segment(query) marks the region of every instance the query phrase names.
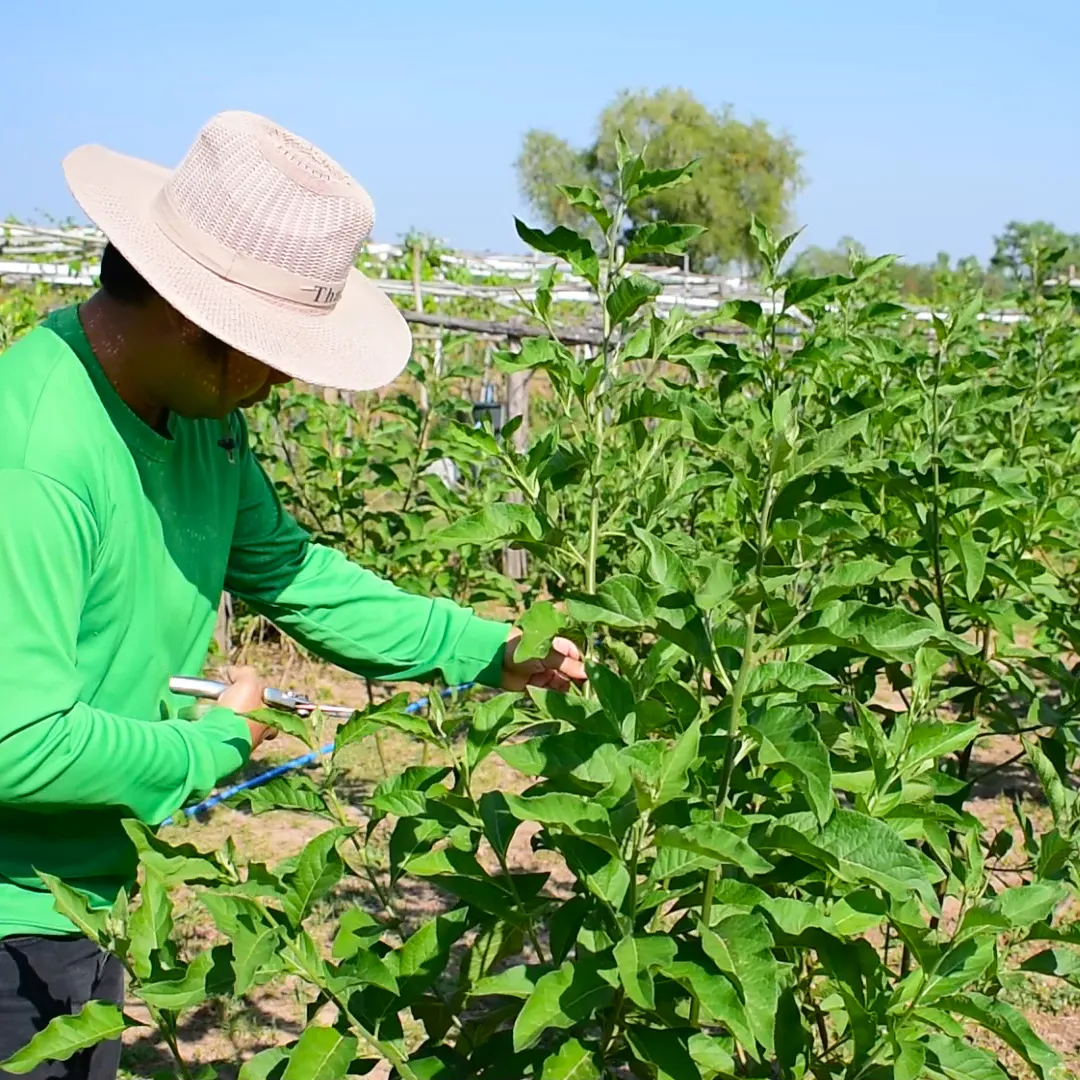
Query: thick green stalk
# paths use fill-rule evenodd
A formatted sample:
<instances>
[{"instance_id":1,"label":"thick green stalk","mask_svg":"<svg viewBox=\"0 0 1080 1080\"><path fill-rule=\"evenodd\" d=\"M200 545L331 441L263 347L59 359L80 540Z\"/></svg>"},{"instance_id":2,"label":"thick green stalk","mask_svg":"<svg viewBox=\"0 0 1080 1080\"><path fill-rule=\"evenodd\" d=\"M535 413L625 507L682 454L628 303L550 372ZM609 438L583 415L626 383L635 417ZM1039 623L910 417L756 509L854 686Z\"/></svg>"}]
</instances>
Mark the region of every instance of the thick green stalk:
<instances>
[{"instance_id":1,"label":"thick green stalk","mask_svg":"<svg viewBox=\"0 0 1080 1080\"><path fill-rule=\"evenodd\" d=\"M292 968L294 973L324 993L337 1007L360 1038L393 1066L404 1080L420 1080L416 1073L412 1070L407 1059L391 1044L383 1041L365 1027L350 1011L347 1003L340 995L320 981L319 973L308 968L304 957L288 942L282 951L282 959ZM261 903L263 915L268 925L273 925L274 921Z\"/></svg>"},{"instance_id":2,"label":"thick green stalk","mask_svg":"<svg viewBox=\"0 0 1080 1080\"><path fill-rule=\"evenodd\" d=\"M181 1080L191 1080L192 1074L179 1049L175 1019L171 1016L167 1018L159 1010L147 1005L148 1011L153 1019L176 1062Z\"/></svg>"},{"instance_id":3,"label":"thick green stalk","mask_svg":"<svg viewBox=\"0 0 1080 1080\"><path fill-rule=\"evenodd\" d=\"M939 345L935 363L934 378L931 399L932 421L931 442L932 446L933 500L931 506L931 532L932 556L938 604L943 626L947 631L951 631L950 620L945 596L940 547L940 465L939 461L940 443L940 423L938 393L945 350L945 345Z\"/></svg>"},{"instance_id":4,"label":"thick green stalk","mask_svg":"<svg viewBox=\"0 0 1080 1080\"><path fill-rule=\"evenodd\" d=\"M715 820L722 820L726 807L735 762L737 737L739 733L743 699L755 661L754 654L756 635L756 622L760 606L755 604L747 614L742 660L736 682L731 695L731 704L727 729L727 742L720 780L714 799L713 812ZM701 922L707 929L710 925L717 875L715 868L707 873L702 899ZM697 1024L700 1013L700 1004L696 998L691 1007L690 1020L692 1024Z\"/></svg>"}]
</instances>

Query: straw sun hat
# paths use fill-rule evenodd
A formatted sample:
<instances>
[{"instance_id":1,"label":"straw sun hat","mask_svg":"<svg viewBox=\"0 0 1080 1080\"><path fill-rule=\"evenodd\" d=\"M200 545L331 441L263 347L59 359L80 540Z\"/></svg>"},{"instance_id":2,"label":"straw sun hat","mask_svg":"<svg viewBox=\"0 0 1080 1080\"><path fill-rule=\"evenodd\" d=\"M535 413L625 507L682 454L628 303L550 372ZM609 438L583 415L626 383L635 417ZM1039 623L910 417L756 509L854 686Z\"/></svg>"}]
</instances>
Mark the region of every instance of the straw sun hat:
<instances>
[{"instance_id":1,"label":"straw sun hat","mask_svg":"<svg viewBox=\"0 0 1080 1080\"><path fill-rule=\"evenodd\" d=\"M163 299L200 327L230 345L288 375L318 385L347 390L366 390L390 383L404 368L412 348L408 326L391 301L352 265L374 224L374 208L368 193L337 164L312 145L260 116L236 111L217 114L203 128L180 165L172 170L92 144L75 149L63 162L67 181L80 207Z\"/></svg>"}]
</instances>

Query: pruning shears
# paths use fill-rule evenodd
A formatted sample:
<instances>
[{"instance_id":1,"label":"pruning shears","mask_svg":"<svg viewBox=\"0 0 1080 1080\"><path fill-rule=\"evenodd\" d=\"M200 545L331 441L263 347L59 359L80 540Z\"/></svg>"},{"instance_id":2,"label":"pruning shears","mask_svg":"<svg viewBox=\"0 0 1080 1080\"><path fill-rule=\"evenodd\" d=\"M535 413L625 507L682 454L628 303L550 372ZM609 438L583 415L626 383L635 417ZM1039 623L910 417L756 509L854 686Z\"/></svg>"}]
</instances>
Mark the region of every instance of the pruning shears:
<instances>
[{"instance_id":1,"label":"pruning shears","mask_svg":"<svg viewBox=\"0 0 1080 1080\"><path fill-rule=\"evenodd\" d=\"M292 692L268 687L263 690L263 701L268 708L301 716L309 715L317 710L327 716L348 719L356 710L347 706L318 704L303 696ZM192 677L178 676L170 679L169 688L174 694L206 700L216 700L229 688L229 684L214 680Z\"/></svg>"}]
</instances>

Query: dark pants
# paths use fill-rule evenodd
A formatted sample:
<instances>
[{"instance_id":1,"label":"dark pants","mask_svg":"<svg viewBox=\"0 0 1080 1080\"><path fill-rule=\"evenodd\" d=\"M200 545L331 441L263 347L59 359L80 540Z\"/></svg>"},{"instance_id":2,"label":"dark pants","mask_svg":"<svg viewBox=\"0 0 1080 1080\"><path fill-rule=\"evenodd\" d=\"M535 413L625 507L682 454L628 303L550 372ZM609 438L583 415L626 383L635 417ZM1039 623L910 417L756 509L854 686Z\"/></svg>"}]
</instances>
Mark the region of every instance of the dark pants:
<instances>
[{"instance_id":1,"label":"dark pants","mask_svg":"<svg viewBox=\"0 0 1080 1080\"><path fill-rule=\"evenodd\" d=\"M56 1016L71 1014L88 1001L95 1000L123 1005L124 989L123 969L118 960L108 955L84 937L17 936L0 939L0 1061L4 1061L25 1045ZM24 1076L30 1080L115 1080L119 1061L121 1043L117 1039L77 1053L65 1062L47 1062ZM14 1075L0 1069L0 1080L14 1080Z\"/></svg>"}]
</instances>

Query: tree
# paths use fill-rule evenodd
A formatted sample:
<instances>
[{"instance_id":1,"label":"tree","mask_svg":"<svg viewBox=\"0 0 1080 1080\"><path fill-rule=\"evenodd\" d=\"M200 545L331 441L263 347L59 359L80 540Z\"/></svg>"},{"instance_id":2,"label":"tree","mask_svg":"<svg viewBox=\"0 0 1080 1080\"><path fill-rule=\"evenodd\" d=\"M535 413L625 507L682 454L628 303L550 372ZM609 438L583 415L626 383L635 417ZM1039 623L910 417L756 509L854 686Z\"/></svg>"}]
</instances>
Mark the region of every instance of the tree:
<instances>
[{"instance_id":1,"label":"tree","mask_svg":"<svg viewBox=\"0 0 1080 1080\"><path fill-rule=\"evenodd\" d=\"M1002 234L994 237L995 249L990 266L999 270L1014 282L1029 282L1036 276L1043 280L1069 268L1080 266L1080 235L1065 233L1050 222L1038 221L1027 223L1012 221L1007 224Z\"/></svg>"},{"instance_id":2,"label":"tree","mask_svg":"<svg viewBox=\"0 0 1080 1080\"><path fill-rule=\"evenodd\" d=\"M708 230L692 242L689 254L693 268L716 268L733 263L754 266L758 252L748 232L752 215L774 230L788 226L791 201L802 182L798 150L787 135L774 135L762 120L746 123L735 118L729 108L714 113L684 89L664 89L651 94L623 92L598 118L596 139L588 148L576 149L552 132L532 130L526 134L516 164L521 190L533 209L549 225L566 225L586 231L592 225L558 190L559 185L592 184L607 202L613 203L617 168L617 135L620 131L633 151L643 151L649 168L673 168L692 158L699 162L691 182L659 192L629 212L630 228L659 219L703 226Z\"/></svg>"},{"instance_id":3,"label":"tree","mask_svg":"<svg viewBox=\"0 0 1080 1080\"><path fill-rule=\"evenodd\" d=\"M865 258L867 254L865 247L853 238L845 236L830 250L813 244L800 252L792 260L789 271L793 277L822 277L834 274L848 274L850 266L850 258L852 254Z\"/></svg>"}]
</instances>

